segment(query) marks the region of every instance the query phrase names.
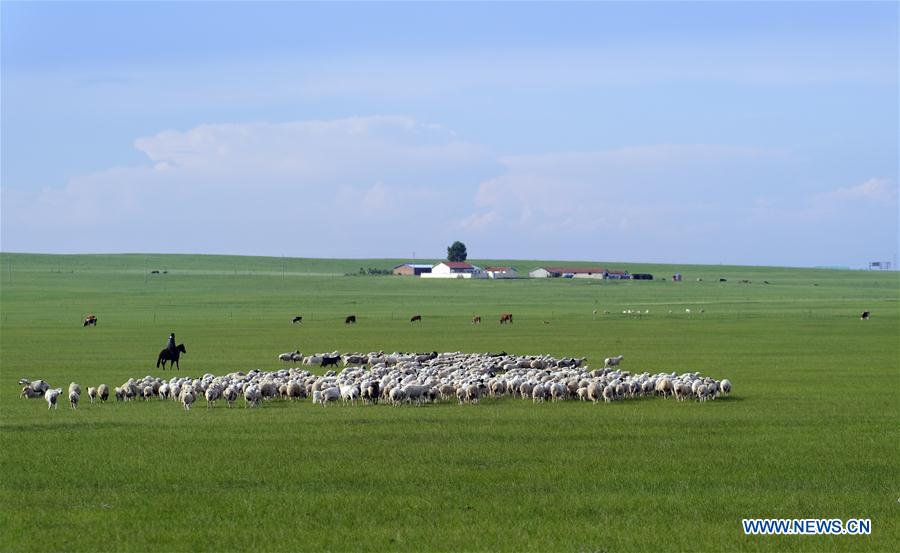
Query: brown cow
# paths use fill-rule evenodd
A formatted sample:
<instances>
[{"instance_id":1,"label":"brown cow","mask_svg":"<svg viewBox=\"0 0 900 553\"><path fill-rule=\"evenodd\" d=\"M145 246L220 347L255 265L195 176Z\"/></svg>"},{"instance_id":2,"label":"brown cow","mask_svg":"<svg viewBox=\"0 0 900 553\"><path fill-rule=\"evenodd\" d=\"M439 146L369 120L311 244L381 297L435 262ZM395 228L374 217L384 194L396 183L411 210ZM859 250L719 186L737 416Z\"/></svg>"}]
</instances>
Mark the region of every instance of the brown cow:
<instances>
[{"instance_id":1,"label":"brown cow","mask_svg":"<svg viewBox=\"0 0 900 553\"><path fill-rule=\"evenodd\" d=\"M413 316L412 316L410 320L411 324L413 322L421 322L422 320L422 319L421 315L417 314Z\"/></svg>"},{"instance_id":2,"label":"brown cow","mask_svg":"<svg viewBox=\"0 0 900 553\"><path fill-rule=\"evenodd\" d=\"M500 320L500 324L508 323L511 324L513 323L513 315L510 313L505 313L501 315Z\"/></svg>"},{"instance_id":3,"label":"brown cow","mask_svg":"<svg viewBox=\"0 0 900 553\"><path fill-rule=\"evenodd\" d=\"M472 324L480 324L481 322L481 316L477 315L474 315L472 319Z\"/></svg>"}]
</instances>

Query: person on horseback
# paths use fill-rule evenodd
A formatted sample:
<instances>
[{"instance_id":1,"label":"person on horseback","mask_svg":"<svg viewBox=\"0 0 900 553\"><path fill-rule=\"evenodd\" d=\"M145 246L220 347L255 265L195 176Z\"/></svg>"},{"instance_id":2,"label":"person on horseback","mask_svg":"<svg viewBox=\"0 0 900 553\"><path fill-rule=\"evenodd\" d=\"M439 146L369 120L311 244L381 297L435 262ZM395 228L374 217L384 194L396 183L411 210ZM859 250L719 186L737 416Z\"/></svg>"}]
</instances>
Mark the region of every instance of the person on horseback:
<instances>
[{"instance_id":1,"label":"person on horseback","mask_svg":"<svg viewBox=\"0 0 900 553\"><path fill-rule=\"evenodd\" d=\"M177 349L175 341L175 334L171 333L168 339L167 343L166 348L173 356L177 356Z\"/></svg>"}]
</instances>

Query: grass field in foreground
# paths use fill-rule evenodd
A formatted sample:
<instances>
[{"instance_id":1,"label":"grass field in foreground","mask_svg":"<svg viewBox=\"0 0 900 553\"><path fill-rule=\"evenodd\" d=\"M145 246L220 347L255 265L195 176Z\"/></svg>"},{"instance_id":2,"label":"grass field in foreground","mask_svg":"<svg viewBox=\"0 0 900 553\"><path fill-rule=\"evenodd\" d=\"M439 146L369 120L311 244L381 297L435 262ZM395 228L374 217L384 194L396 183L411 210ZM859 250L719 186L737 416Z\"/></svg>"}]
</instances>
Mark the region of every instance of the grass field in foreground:
<instances>
[{"instance_id":1,"label":"grass field in foreground","mask_svg":"<svg viewBox=\"0 0 900 553\"><path fill-rule=\"evenodd\" d=\"M395 277L342 277L360 267L391 267L393 260L306 260L201 256L55 256L1 254L0 271L0 551L275 551L320 550L565 551L688 550L891 551L900 540L900 344L900 282L898 274L752 267L604 265L660 275L683 272L686 282L602 282L582 280L442 281ZM697 371L734 382L733 396L703 405L651 398L600 405L573 402L539 405L509 399L468 407L442 403L418 408L316 406L276 401L257 410L196 407L187 413L171 402L96 405L48 412L43 401L18 399L18 378L43 378L64 390L69 383L119 385L130 377L169 376L152 365L172 330L188 347L181 375L280 368L276 355L284 351L499 351L587 356L594 365L607 355L624 353L623 368L633 371ZM872 536L744 536L742 517L872 518ZM500 327L495 317L506 310L515 314L515 325ZM98 328L81 328L86 313L99 315ZM621 314L625 309L650 311L638 319ZM473 312L485 317L480 328L468 323ZM512 262L525 272L542 262ZM358 314L358 325L342 324L348 313ZM407 322L414 312L424 315L421 326ZM295 313L305 316L302 326L288 323ZM869 322L857 319L862 310L873 311Z\"/></svg>"}]
</instances>

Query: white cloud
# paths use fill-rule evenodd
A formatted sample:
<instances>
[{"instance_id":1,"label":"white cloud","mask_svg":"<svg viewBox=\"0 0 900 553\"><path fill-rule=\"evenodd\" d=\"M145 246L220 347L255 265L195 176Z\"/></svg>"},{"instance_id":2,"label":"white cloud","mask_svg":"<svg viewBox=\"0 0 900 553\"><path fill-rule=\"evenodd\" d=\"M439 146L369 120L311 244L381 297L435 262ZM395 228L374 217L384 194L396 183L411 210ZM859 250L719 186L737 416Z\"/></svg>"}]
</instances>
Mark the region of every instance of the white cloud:
<instances>
[{"instance_id":1,"label":"white cloud","mask_svg":"<svg viewBox=\"0 0 900 553\"><path fill-rule=\"evenodd\" d=\"M862 200L883 204L889 204L897 201L898 193L897 184L891 185L887 179L874 177L867 180L857 185L853 186L836 189L820 196L817 200L827 203L834 203L847 201Z\"/></svg>"},{"instance_id":2,"label":"white cloud","mask_svg":"<svg viewBox=\"0 0 900 553\"><path fill-rule=\"evenodd\" d=\"M439 126L422 124L406 117L369 117L307 122L200 125L185 131L167 131L136 140L134 145L151 161L148 165L115 168L73 178L63 187L47 187L33 194L3 188L3 248L9 250L60 251L229 251L239 253L314 255L391 255L384 245L395 243L401 251L427 249L429 237L409 230L428 223L448 225L464 206L455 196L472 197L477 182L496 169L496 164L482 147L466 142Z\"/></svg>"},{"instance_id":3,"label":"white cloud","mask_svg":"<svg viewBox=\"0 0 900 553\"><path fill-rule=\"evenodd\" d=\"M2 249L8 251L92 252L140 251L234 253L265 255L328 256L440 256L445 245L459 238L468 244L471 257L809 264L827 264L838 240L847 251L896 250L897 188L893 181L875 177L858 184L815 192L790 186L792 156L784 152L728 145L655 145L595 151L497 157L482 146L461 139L449 130L405 117L384 116L286 123L206 124L183 131L166 131L134 141L149 161L144 165L114 168L72 178L64 187L47 187L35 193L2 186ZM849 236L841 222L874 214L873 221ZM796 249L803 257L784 254Z\"/></svg>"}]
</instances>

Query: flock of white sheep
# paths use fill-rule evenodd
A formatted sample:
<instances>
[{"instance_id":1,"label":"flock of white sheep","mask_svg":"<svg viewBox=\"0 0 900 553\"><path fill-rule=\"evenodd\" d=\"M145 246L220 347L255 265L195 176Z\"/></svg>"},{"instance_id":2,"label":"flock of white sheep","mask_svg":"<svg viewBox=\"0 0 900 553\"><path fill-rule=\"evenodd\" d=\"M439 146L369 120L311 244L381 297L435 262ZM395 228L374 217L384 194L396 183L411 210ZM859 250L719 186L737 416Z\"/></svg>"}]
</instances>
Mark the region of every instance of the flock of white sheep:
<instances>
[{"instance_id":1,"label":"flock of white sheep","mask_svg":"<svg viewBox=\"0 0 900 553\"><path fill-rule=\"evenodd\" d=\"M263 402L277 399L296 400L311 398L313 403L326 406L330 403L412 405L443 401L456 401L460 404L477 404L483 398L513 397L534 402L573 400L604 402L651 396L673 397L680 401L695 400L701 403L731 392L730 380L716 380L696 373L633 373L615 368L622 361L623 355L604 359L605 368L589 370L583 358L497 354L469 354L460 352L415 354L385 354L381 352L365 354L321 354L305 357L294 351L307 364L322 365L324 360L340 359L344 366L340 372L330 371L320 376L299 367L270 371L235 372L220 376L205 373L201 378L177 377L167 380L151 376L129 380L113 390L116 401L159 399L177 401L188 411L195 402L205 400L209 408L222 399L230 408L242 397L246 407L259 407ZM49 408L57 407L62 388L51 388L45 380L29 381L23 378L21 397L46 399ZM86 389L91 402L108 400L111 392L106 384ZM82 388L74 382L69 387L69 402L72 409L78 408Z\"/></svg>"}]
</instances>

